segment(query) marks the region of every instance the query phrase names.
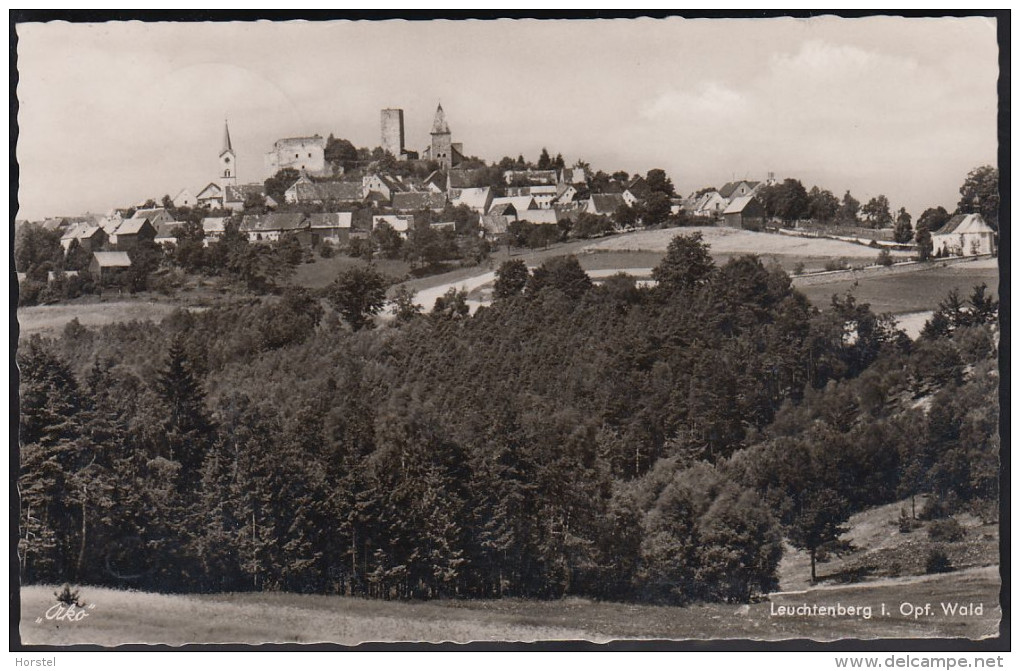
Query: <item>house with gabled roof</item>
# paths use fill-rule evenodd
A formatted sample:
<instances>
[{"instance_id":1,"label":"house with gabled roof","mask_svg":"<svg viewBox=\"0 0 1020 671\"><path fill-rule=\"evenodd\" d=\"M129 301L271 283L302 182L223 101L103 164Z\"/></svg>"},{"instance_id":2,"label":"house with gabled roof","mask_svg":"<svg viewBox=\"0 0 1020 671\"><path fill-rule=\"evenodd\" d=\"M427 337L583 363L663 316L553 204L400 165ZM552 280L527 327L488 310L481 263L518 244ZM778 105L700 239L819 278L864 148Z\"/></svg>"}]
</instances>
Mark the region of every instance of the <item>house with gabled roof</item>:
<instances>
[{"instance_id":1,"label":"house with gabled roof","mask_svg":"<svg viewBox=\"0 0 1020 671\"><path fill-rule=\"evenodd\" d=\"M172 202L175 208L190 207L197 205L197 199L188 188L183 188L177 195L173 197Z\"/></svg>"},{"instance_id":2,"label":"house with gabled roof","mask_svg":"<svg viewBox=\"0 0 1020 671\"><path fill-rule=\"evenodd\" d=\"M184 226L184 222L178 221L173 221L160 224L157 228L157 233L153 241L158 245L176 246L178 242L178 232Z\"/></svg>"},{"instance_id":3,"label":"house with gabled roof","mask_svg":"<svg viewBox=\"0 0 1020 671\"><path fill-rule=\"evenodd\" d=\"M196 201L198 205L214 209L223 208L223 203L224 195L222 186L216 182L211 182L200 190L196 197Z\"/></svg>"},{"instance_id":4,"label":"house with gabled roof","mask_svg":"<svg viewBox=\"0 0 1020 671\"><path fill-rule=\"evenodd\" d=\"M636 175L628 181L624 187L624 193L630 193L635 202L647 198L651 190L645 178L639 175Z\"/></svg>"},{"instance_id":5,"label":"house with gabled roof","mask_svg":"<svg viewBox=\"0 0 1020 671\"><path fill-rule=\"evenodd\" d=\"M279 240L286 235L296 234L309 228L309 217L301 213L269 213L261 215L245 215L242 220L239 229L243 233L248 237L249 242L271 242Z\"/></svg>"},{"instance_id":6,"label":"house with gabled roof","mask_svg":"<svg viewBox=\"0 0 1020 671\"><path fill-rule=\"evenodd\" d=\"M445 208L447 201L445 193L439 193L428 191L421 191L417 192L412 192L394 193L392 200L392 207L395 211L403 213L415 212L427 209L436 212L440 212Z\"/></svg>"},{"instance_id":7,"label":"house with gabled roof","mask_svg":"<svg viewBox=\"0 0 1020 671\"><path fill-rule=\"evenodd\" d=\"M488 187L474 188L451 189L449 193L449 203L453 206L465 205L474 211L483 214L487 213L489 207L493 199L492 189Z\"/></svg>"},{"instance_id":8,"label":"house with gabled roof","mask_svg":"<svg viewBox=\"0 0 1020 671\"><path fill-rule=\"evenodd\" d=\"M276 203L271 197L266 194L264 184L258 183L250 183L248 184L226 184L223 190L223 206L233 211L237 212L243 210L245 201L251 196L260 198L266 207L275 207Z\"/></svg>"},{"instance_id":9,"label":"house with gabled roof","mask_svg":"<svg viewBox=\"0 0 1020 671\"><path fill-rule=\"evenodd\" d=\"M126 251L134 249L145 241L152 242L157 234L156 228L146 217L124 219L113 234L109 235L109 241L117 250Z\"/></svg>"},{"instance_id":10,"label":"house with gabled roof","mask_svg":"<svg viewBox=\"0 0 1020 671\"><path fill-rule=\"evenodd\" d=\"M627 203L622 194L613 193L611 194L592 194L588 200L584 209L585 212L592 214L608 216L613 216L620 207Z\"/></svg>"},{"instance_id":11,"label":"house with gabled roof","mask_svg":"<svg viewBox=\"0 0 1020 671\"><path fill-rule=\"evenodd\" d=\"M550 208L560 189L558 185L536 185L532 186L521 186L517 187L511 186L506 188L507 197L525 197L529 196L533 198L538 209L546 209Z\"/></svg>"},{"instance_id":12,"label":"house with gabled roof","mask_svg":"<svg viewBox=\"0 0 1020 671\"><path fill-rule=\"evenodd\" d=\"M154 226L173 221L172 215L162 206L157 208L145 208L136 210L131 219L146 219Z\"/></svg>"},{"instance_id":13,"label":"house with gabled roof","mask_svg":"<svg viewBox=\"0 0 1020 671\"><path fill-rule=\"evenodd\" d=\"M202 245L207 246L211 242L221 237L225 234L227 217L204 217L201 223L204 236Z\"/></svg>"},{"instance_id":14,"label":"house with gabled roof","mask_svg":"<svg viewBox=\"0 0 1020 671\"><path fill-rule=\"evenodd\" d=\"M727 183L721 188L718 191L721 197L731 202L736 198L754 195L760 187L761 183L756 181L742 180Z\"/></svg>"},{"instance_id":15,"label":"house with gabled roof","mask_svg":"<svg viewBox=\"0 0 1020 671\"><path fill-rule=\"evenodd\" d=\"M302 177L291 186L285 193L285 200L289 203L302 203L321 204L327 202L361 202L366 198L367 192L362 183L354 182L313 182L306 177Z\"/></svg>"},{"instance_id":16,"label":"house with gabled roof","mask_svg":"<svg viewBox=\"0 0 1020 671\"><path fill-rule=\"evenodd\" d=\"M529 195L499 197L493 198L489 207L486 213L503 214L512 214L519 215L527 210L535 210L539 209L534 197ZM510 209L506 208L509 204Z\"/></svg>"},{"instance_id":17,"label":"house with gabled roof","mask_svg":"<svg viewBox=\"0 0 1020 671\"><path fill-rule=\"evenodd\" d=\"M66 255L73 243L77 242L78 245L90 252L103 246L109 238L103 228L97 225L82 222L70 225L61 237L60 242Z\"/></svg>"},{"instance_id":18,"label":"house with gabled roof","mask_svg":"<svg viewBox=\"0 0 1020 671\"><path fill-rule=\"evenodd\" d=\"M722 215L723 223L729 227L756 231L763 230L767 214L764 206L753 194L734 198L724 210Z\"/></svg>"},{"instance_id":19,"label":"house with gabled roof","mask_svg":"<svg viewBox=\"0 0 1020 671\"><path fill-rule=\"evenodd\" d=\"M372 229L374 230L382 224L387 224L402 235L406 236L410 230L414 228L414 224L415 220L413 215L402 215L392 214L390 215L374 215L372 218Z\"/></svg>"},{"instance_id":20,"label":"house with gabled roof","mask_svg":"<svg viewBox=\"0 0 1020 671\"><path fill-rule=\"evenodd\" d=\"M48 218L39 224L41 228L50 231L62 230L70 225L70 219L63 217L56 217L54 218Z\"/></svg>"},{"instance_id":21,"label":"house with gabled roof","mask_svg":"<svg viewBox=\"0 0 1020 671\"><path fill-rule=\"evenodd\" d=\"M89 273L95 282L101 284L110 280L118 274L130 268L131 262L129 255L125 252L121 251L98 251L92 253L92 259L89 265Z\"/></svg>"},{"instance_id":22,"label":"house with gabled roof","mask_svg":"<svg viewBox=\"0 0 1020 671\"><path fill-rule=\"evenodd\" d=\"M353 221L353 212L336 212L334 213L315 213L308 215L309 225L308 229L309 237L309 243L314 246L326 241L334 245L341 245L348 241Z\"/></svg>"},{"instance_id":23,"label":"house with gabled roof","mask_svg":"<svg viewBox=\"0 0 1020 671\"><path fill-rule=\"evenodd\" d=\"M995 231L988 225L979 213L953 215L938 231L931 232L932 246L933 252L943 255L970 256L992 254L995 249Z\"/></svg>"},{"instance_id":24,"label":"house with gabled roof","mask_svg":"<svg viewBox=\"0 0 1020 671\"><path fill-rule=\"evenodd\" d=\"M446 173L440 170L436 170L429 174L422 182L422 188L431 192L440 193L446 193L448 184L448 177Z\"/></svg>"},{"instance_id":25,"label":"house with gabled roof","mask_svg":"<svg viewBox=\"0 0 1020 671\"><path fill-rule=\"evenodd\" d=\"M479 180L484 176L482 170L478 169L452 169L447 172L447 191L455 189L478 188Z\"/></svg>"},{"instance_id":26,"label":"house with gabled roof","mask_svg":"<svg viewBox=\"0 0 1020 671\"><path fill-rule=\"evenodd\" d=\"M365 175L362 179L362 184L366 192L376 192L382 195L386 202L391 201L395 193L405 192L409 190L396 177L381 173Z\"/></svg>"}]
</instances>

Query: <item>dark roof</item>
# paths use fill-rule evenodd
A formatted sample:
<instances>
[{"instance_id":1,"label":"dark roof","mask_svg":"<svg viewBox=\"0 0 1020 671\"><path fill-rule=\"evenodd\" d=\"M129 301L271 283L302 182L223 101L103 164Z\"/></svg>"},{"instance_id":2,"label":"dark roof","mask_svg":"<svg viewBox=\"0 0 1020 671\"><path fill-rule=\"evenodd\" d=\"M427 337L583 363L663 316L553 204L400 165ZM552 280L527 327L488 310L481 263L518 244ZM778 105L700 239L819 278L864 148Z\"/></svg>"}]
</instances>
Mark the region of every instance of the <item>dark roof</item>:
<instances>
[{"instance_id":1,"label":"dark roof","mask_svg":"<svg viewBox=\"0 0 1020 671\"><path fill-rule=\"evenodd\" d=\"M288 231L300 229L307 222L307 217L300 213L271 213L263 215L246 215L243 219L241 226L241 231Z\"/></svg>"},{"instance_id":2,"label":"dark roof","mask_svg":"<svg viewBox=\"0 0 1020 671\"><path fill-rule=\"evenodd\" d=\"M642 198L648 193L649 189L647 182L644 178L639 175L631 179L627 184L625 188L637 197Z\"/></svg>"},{"instance_id":3,"label":"dark roof","mask_svg":"<svg viewBox=\"0 0 1020 671\"><path fill-rule=\"evenodd\" d=\"M956 214L949 219L944 225L937 230L932 232L932 234L944 235L953 233L963 222L967 215L961 214Z\"/></svg>"},{"instance_id":4,"label":"dark roof","mask_svg":"<svg viewBox=\"0 0 1020 671\"><path fill-rule=\"evenodd\" d=\"M598 213L602 213L613 214L622 205L627 203L621 194L593 194L591 197L595 208Z\"/></svg>"},{"instance_id":5,"label":"dark roof","mask_svg":"<svg viewBox=\"0 0 1020 671\"><path fill-rule=\"evenodd\" d=\"M752 189L760 182L747 180L739 180L732 182L726 183L723 187L718 190L721 196L728 199L732 196L738 187L742 184L746 184Z\"/></svg>"},{"instance_id":6,"label":"dark roof","mask_svg":"<svg viewBox=\"0 0 1020 671\"><path fill-rule=\"evenodd\" d=\"M393 194L392 205L395 210L410 211L415 211L425 209L440 209L444 207L446 199L445 195L428 192L402 192Z\"/></svg>"},{"instance_id":7,"label":"dark roof","mask_svg":"<svg viewBox=\"0 0 1020 671\"><path fill-rule=\"evenodd\" d=\"M364 197L364 189L361 183L353 182L328 182L314 183L303 181L298 181L292 187L295 191L298 202L333 200L349 202L354 201L361 201Z\"/></svg>"},{"instance_id":8,"label":"dark roof","mask_svg":"<svg viewBox=\"0 0 1020 671\"><path fill-rule=\"evenodd\" d=\"M182 222L166 222L159 225L157 229L157 233L156 238L176 238L178 229L182 226Z\"/></svg>"},{"instance_id":9,"label":"dark roof","mask_svg":"<svg viewBox=\"0 0 1020 671\"><path fill-rule=\"evenodd\" d=\"M147 218L134 218L123 220L120 226L116 229L115 234L119 236L124 235L132 235L139 234L146 225L155 233L155 229Z\"/></svg>"},{"instance_id":10,"label":"dark roof","mask_svg":"<svg viewBox=\"0 0 1020 671\"><path fill-rule=\"evenodd\" d=\"M226 185L224 193L224 200L227 202L242 202L250 195L254 194L260 196L265 196L264 184L254 183L253 184L231 185Z\"/></svg>"},{"instance_id":11,"label":"dark roof","mask_svg":"<svg viewBox=\"0 0 1020 671\"><path fill-rule=\"evenodd\" d=\"M488 213L489 215L498 216L516 215L517 211L512 202L504 202L492 206Z\"/></svg>"},{"instance_id":12,"label":"dark roof","mask_svg":"<svg viewBox=\"0 0 1020 671\"><path fill-rule=\"evenodd\" d=\"M445 173L439 170L436 170L429 174L422 182L423 185L434 184L445 190L446 186L447 177Z\"/></svg>"},{"instance_id":13,"label":"dark roof","mask_svg":"<svg viewBox=\"0 0 1020 671\"><path fill-rule=\"evenodd\" d=\"M466 169L462 170L451 170L449 173L449 188L471 188L475 187L479 171Z\"/></svg>"},{"instance_id":14,"label":"dark roof","mask_svg":"<svg viewBox=\"0 0 1020 671\"><path fill-rule=\"evenodd\" d=\"M309 223L311 228L350 228L352 223L352 212L340 212L338 213L314 213L309 215Z\"/></svg>"}]
</instances>

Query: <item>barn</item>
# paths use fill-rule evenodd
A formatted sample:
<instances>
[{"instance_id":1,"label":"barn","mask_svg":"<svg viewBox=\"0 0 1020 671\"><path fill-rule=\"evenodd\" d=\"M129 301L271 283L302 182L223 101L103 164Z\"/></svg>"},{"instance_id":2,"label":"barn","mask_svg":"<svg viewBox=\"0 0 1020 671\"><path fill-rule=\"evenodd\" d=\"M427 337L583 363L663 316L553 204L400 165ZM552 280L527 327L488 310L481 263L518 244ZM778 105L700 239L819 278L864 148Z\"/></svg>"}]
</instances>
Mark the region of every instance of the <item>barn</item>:
<instances>
[{"instance_id":1,"label":"barn","mask_svg":"<svg viewBox=\"0 0 1020 671\"><path fill-rule=\"evenodd\" d=\"M766 214L764 206L753 196L743 196L734 199L723 212L723 222L725 226L733 228L760 231L764 226Z\"/></svg>"}]
</instances>

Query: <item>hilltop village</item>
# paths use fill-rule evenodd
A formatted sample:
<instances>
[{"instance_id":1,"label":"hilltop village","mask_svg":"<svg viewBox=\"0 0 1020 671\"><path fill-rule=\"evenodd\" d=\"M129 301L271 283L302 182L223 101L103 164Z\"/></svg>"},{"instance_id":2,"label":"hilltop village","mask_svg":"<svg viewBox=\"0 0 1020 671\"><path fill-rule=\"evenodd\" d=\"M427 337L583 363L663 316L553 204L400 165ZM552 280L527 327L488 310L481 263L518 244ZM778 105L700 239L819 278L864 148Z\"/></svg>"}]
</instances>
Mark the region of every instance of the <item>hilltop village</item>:
<instances>
[{"instance_id":1,"label":"hilltop village","mask_svg":"<svg viewBox=\"0 0 1020 671\"><path fill-rule=\"evenodd\" d=\"M382 109L380 115L380 146L360 149L347 140L317 135L278 139L264 155L264 181L241 181L239 159L226 121L218 154L216 176L200 188L183 188L134 206L115 208L106 213L51 218L34 224L40 235L58 238L63 255L22 256L18 263L26 305L48 284L80 277L59 292L68 298L107 286L145 288L162 255L176 256L187 271L228 264L224 256L208 253L209 246L229 236L253 244L290 245L290 257L301 257L297 247L327 258L338 252L361 258L404 258L422 271L447 269L450 263L478 262L499 246L535 248L570 239L594 238L640 228L703 225L826 236L934 257L992 254L996 232L979 212L950 214L942 208L931 208L922 215L915 230L904 208L893 214L884 194L862 205L848 192L841 198L816 186L809 191L797 179L740 179L680 196L664 169L652 169L643 174L595 171L582 159L568 166L560 154L552 156L545 148L536 162L505 157L493 165L466 154L463 143L456 141L442 104L435 111L428 145L419 152L406 148L403 109ZM180 249L181 245L206 249L205 255Z\"/></svg>"}]
</instances>

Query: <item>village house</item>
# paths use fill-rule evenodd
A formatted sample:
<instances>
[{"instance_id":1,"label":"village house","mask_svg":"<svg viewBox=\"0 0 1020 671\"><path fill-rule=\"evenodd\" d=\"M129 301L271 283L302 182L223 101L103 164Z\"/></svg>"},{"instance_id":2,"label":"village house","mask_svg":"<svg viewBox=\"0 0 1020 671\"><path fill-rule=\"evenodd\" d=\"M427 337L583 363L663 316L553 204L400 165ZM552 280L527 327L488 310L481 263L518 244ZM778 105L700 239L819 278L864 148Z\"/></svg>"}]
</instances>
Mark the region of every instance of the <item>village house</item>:
<instances>
[{"instance_id":1,"label":"village house","mask_svg":"<svg viewBox=\"0 0 1020 671\"><path fill-rule=\"evenodd\" d=\"M534 210L539 209L535 201L535 198L529 195L519 195L517 196L510 196L493 198L489 207L486 213L501 214L507 215L511 213L518 215L527 210ZM509 209L505 206L510 206Z\"/></svg>"},{"instance_id":2,"label":"village house","mask_svg":"<svg viewBox=\"0 0 1020 671\"><path fill-rule=\"evenodd\" d=\"M262 215L244 215L239 230L247 236L249 242L275 242L287 235L296 235L301 231L308 229L309 221L306 215L299 213L271 213Z\"/></svg>"},{"instance_id":3,"label":"village house","mask_svg":"<svg viewBox=\"0 0 1020 671\"><path fill-rule=\"evenodd\" d=\"M622 194L592 194L585 206L583 211L592 214L607 216L612 217L620 207L627 203Z\"/></svg>"},{"instance_id":4,"label":"village house","mask_svg":"<svg viewBox=\"0 0 1020 671\"><path fill-rule=\"evenodd\" d=\"M177 195L173 197L172 202L175 208L190 207L197 205L197 199L191 192L189 189L185 188L180 191Z\"/></svg>"},{"instance_id":5,"label":"village house","mask_svg":"<svg viewBox=\"0 0 1020 671\"><path fill-rule=\"evenodd\" d=\"M624 194L629 193L634 202L646 199L651 191L650 187L644 177L636 174L624 187ZM633 204L631 201L627 204Z\"/></svg>"},{"instance_id":6,"label":"village house","mask_svg":"<svg viewBox=\"0 0 1020 671\"><path fill-rule=\"evenodd\" d=\"M720 196L730 202L738 198L755 195L763 183L756 181L741 180L727 183L718 190Z\"/></svg>"},{"instance_id":7,"label":"village house","mask_svg":"<svg viewBox=\"0 0 1020 671\"><path fill-rule=\"evenodd\" d=\"M446 193L448 185L448 175L442 171L436 170L431 173L422 181L421 188L430 192L437 193Z\"/></svg>"},{"instance_id":8,"label":"village house","mask_svg":"<svg viewBox=\"0 0 1020 671\"><path fill-rule=\"evenodd\" d=\"M93 257L89 265L89 273L94 281L99 284L106 283L127 269L131 266L131 261L129 256L126 252L120 251L101 251L97 252L93 252Z\"/></svg>"},{"instance_id":9,"label":"village house","mask_svg":"<svg viewBox=\"0 0 1020 671\"><path fill-rule=\"evenodd\" d=\"M476 169L458 169L448 171L447 175L446 192L456 189L476 188L484 177L483 171Z\"/></svg>"},{"instance_id":10,"label":"village house","mask_svg":"<svg viewBox=\"0 0 1020 671\"><path fill-rule=\"evenodd\" d=\"M695 200L690 210L693 215L698 217L715 218L719 218L730 202L717 191L714 190L703 194Z\"/></svg>"},{"instance_id":11,"label":"village house","mask_svg":"<svg viewBox=\"0 0 1020 671\"><path fill-rule=\"evenodd\" d=\"M224 189L216 182L211 182L200 191L196 197L196 201L199 206L206 207L212 209L218 209L223 207L224 195Z\"/></svg>"},{"instance_id":12,"label":"village house","mask_svg":"<svg viewBox=\"0 0 1020 671\"><path fill-rule=\"evenodd\" d=\"M383 224L387 224L402 235L406 237L408 233L414 226L414 215L400 215L392 214L390 215L374 215L372 218L372 230L374 230Z\"/></svg>"},{"instance_id":13,"label":"village house","mask_svg":"<svg viewBox=\"0 0 1020 671\"><path fill-rule=\"evenodd\" d=\"M70 224L70 220L65 217L58 217L54 218L48 218L39 224L42 229L49 231L56 231L66 229Z\"/></svg>"},{"instance_id":14,"label":"village house","mask_svg":"<svg viewBox=\"0 0 1020 671\"><path fill-rule=\"evenodd\" d=\"M734 198L723 212L723 222L727 227L757 231L762 230L766 219L766 210L760 201L756 197L748 195Z\"/></svg>"},{"instance_id":15,"label":"village house","mask_svg":"<svg viewBox=\"0 0 1020 671\"><path fill-rule=\"evenodd\" d=\"M174 221L160 224L157 228L157 233L153 241L158 245L164 245L172 247L176 246L178 242L178 232L185 222Z\"/></svg>"},{"instance_id":16,"label":"village house","mask_svg":"<svg viewBox=\"0 0 1020 671\"><path fill-rule=\"evenodd\" d=\"M338 212L336 213L314 213L309 215L309 225L308 230L309 244L315 246L323 242L328 242L334 245L340 245L347 242L352 225L353 214L349 212Z\"/></svg>"},{"instance_id":17,"label":"village house","mask_svg":"<svg viewBox=\"0 0 1020 671\"><path fill-rule=\"evenodd\" d=\"M522 210L517 213L517 220L534 224L540 224L545 225L558 223L558 213L553 209L533 209L529 210Z\"/></svg>"},{"instance_id":18,"label":"village house","mask_svg":"<svg viewBox=\"0 0 1020 671\"><path fill-rule=\"evenodd\" d=\"M538 209L547 209L551 208L553 202L557 197L559 190L559 185L538 185L536 186L512 187L507 187L507 196L512 197L532 197Z\"/></svg>"},{"instance_id":19,"label":"village house","mask_svg":"<svg viewBox=\"0 0 1020 671\"><path fill-rule=\"evenodd\" d=\"M240 211L244 209L244 204L249 197L257 198L267 207L275 208L277 204L270 196L266 195L264 185L257 183L234 185L225 185L223 192L223 206L235 212Z\"/></svg>"},{"instance_id":20,"label":"village house","mask_svg":"<svg viewBox=\"0 0 1020 671\"><path fill-rule=\"evenodd\" d=\"M382 195L384 200L388 202L392 200L394 194L409 191L398 179L391 176L383 174L370 174L362 177L362 184L366 192L376 192Z\"/></svg>"},{"instance_id":21,"label":"village house","mask_svg":"<svg viewBox=\"0 0 1020 671\"><path fill-rule=\"evenodd\" d=\"M985 221L979 213L971 214L958 214L954 216L939 229L931 233L933 253L941 253L941 255L969 256L993 254L995 246L995 232Z\"/></svg>"},{"instance_id":22,"label":"village house","mask_svg":"<svg viewBox=\"0 0 1020 671\"><path fill-rule=\"evenodd\" d=\"M303 176L285 191L285 201L289 203L300 203L321 204L327 202L360 202L365 200L367 194L363 184L356 182L314 182Z\"/></svg>"},{"instance_id":23,"label":"village house","mask_svg":"<svg viewBox=\"0 0 1020 671\"><path fill-rule=\"evenodd\" d=\"M89 252L99 249L106 243L108 237L102 227L87 223L77 223L68 227L60 239L60 243L66 255L75 241L79 246Z\"/></svg>"},{"instance_id":24,"label":"village house","mask_svg":"<svg viewBox=\"0 0 1020 671\"><path fill-rule=\"evenodd\" d=\"M407 192L394 194L392 200L392 207L396 212L405 213L415 212L427 209L437 212L441 212L445 208L447 201L445 193L428 191L422 191L418 192Z\"/></svg>"},{"instance_id":25,"label":"village house","mask_svg":"<svg viewBox=\"0 0 1020 671\"><path fill-rule=\"evenodd\" d=\"M164 223L173 221L173 217L164 207L155 208L139 209L133 214L132 219L147 219L154 227Z\"/></svg>"},{"instance_id":26,"label":"village house","mask_svg":"<svg viewBox=\"0 0 1020 671\"><path fill-rule=\"evenodd\" d=\"M201 222L204 236L203 245L206 246L211 242L220 238L225 234L227 218L223 217L204 217Z\"/></svg>"},{"instance_id":27,"label":"village house","mask_svg":"<svg viewBox=\"0 0 1020 671\"><path fill-rule=\"evenodd\" d=\"M584 168L576 166L572 168L565 168L560 171L559 180L560 184L583 186L587 185L589 176Z\"/></svg>"},{"instance_id":28,"label":"village house","mask_svg":"<svg viewBox=\"0 0 1020 671\"><path fill-rule=\"evenodd\" d=\"M157 234L156 228L146 217L123 220L114 233L108 237L110 244L120 251L128 251L136 248L145 241L152 242Z\"/></svg>"},{"instance_id":29,"label":"village house","mask_svg":"<svg viewBox=\"0 0 1020 671\"><path fill-rule=\"evenodd\" d=\"M488 187L475 188L451 189L449 193L450 204L455 207L461 205L465 205L474 211L484 215L488 210L493 198L492 189Z\"/></svg>"},{"instance_id":30,"label":"village house","mask_svg":"<svg viewBox=\"0 0 1020 671\"><path fill-rule=\"evenodd\" d=\"M491 238L497 237L507 232L510 223L516 220L516 215L490 214L482 215L480 219L480 224L485 235Z\"/></svg>"},{"instance_id":31,"label":"village house","mask_svg":"<svg viewBox=\"0 0 1020 671\"><path fill-rule=\"evenodd\" d=\"M557 188L557 196L551 201L551 206L573 203L581 191L574 184L560 183Z\"/></svg>"}]
</instances>

